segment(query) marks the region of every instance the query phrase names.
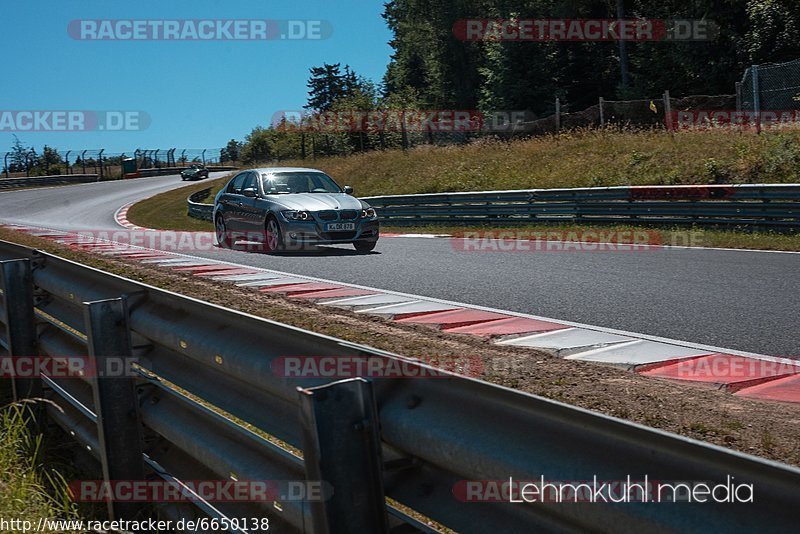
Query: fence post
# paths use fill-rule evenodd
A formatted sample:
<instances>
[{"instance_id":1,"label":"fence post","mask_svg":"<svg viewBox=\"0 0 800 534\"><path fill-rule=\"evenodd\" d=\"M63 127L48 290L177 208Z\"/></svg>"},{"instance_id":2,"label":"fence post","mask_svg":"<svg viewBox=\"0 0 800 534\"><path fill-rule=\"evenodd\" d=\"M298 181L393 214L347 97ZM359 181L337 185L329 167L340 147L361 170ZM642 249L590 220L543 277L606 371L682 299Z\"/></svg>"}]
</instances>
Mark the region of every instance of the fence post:
<instances>
[{"instance_id":1,"label":"fence post","mask_svg":"<svg viewBox=\"0 0 800 534\"><path fill-rule=\"evenodd\" d=\"M311 139L312 160L316 161L316 134L312 134Z\"/></svg>"},{"instance_id":2,"label":"fence post","mask_svg":"<svg viewBox=\"0 0 800 534\"><path fill-rule=\"evenodd\" d=\"M664 107L665 113L665 123L668 130L672 131L674 127L672 119L671 105L670 94L668 90L665 90L663 94Z\"/></svg>"},{"instance_id":3,"label":"fence post","mask_svg":"<svg viewBox=\"0 0 800 534\"><path fill-rule=\"evenodd\" d=\"M742 85L740 81L735 82L736 102L736 111L741 113L742 107Z\"/></svg>"},{"instance_id":4,"label":"fence post","mask_svg":"<svg viewBox=\"0 0 800 534\"><path fill-rule=\"evenodd\" d=\"M363 378L355 378L308 389L298 388L300 399L300 411L304 432L304 459L307 482L312 483L320 482L323 489L336 488L333 493L323 491L320 498L311 501L312 531L316 533L359 532L388 533L388 525L383 484L383 467L377 411L371 383Z\"/></svg>"},{"instance_id":5,"label":"fence post","mask_svg":"<svg viewBox=\"0 0 800 534\"><path fill-rule=\"evenodd\" d=\"M561 110L560 99L556 96L555 103L555 124L556 134L560 133L561 121Z\"/></svg>"},{"instance_id":6,"label":"fence post","mask_svg":"<svg viewBox=\"0 0 800 534\"><path fill-rule=\"evenodd\" d=\"M401 124L400 122L401 130L401 142L403 151L407 151L409 147L409 143L406 125L405 110L402 110L400 116Z\"/></svg>"},{"instance_id":7,"label":"fence post","mask_svg":"<svg viewBox=\"0 0 800 534\"><path fill-rule=\"evenodd\" d=\"M138 400L135 388L135 378L131 371L132 353L128 319L127 298L111 299L84 303L84 319L86 327L90 360L94 363L95 371L92 378L94 401L97 418L99 451L101 459L104 481L113 487L114 481L144 481L144 467L142 455L142 435ZM140 502L116 502L110 497L107 503L109 516L113 519L133 520L143 508ZM112 366L120 376L111 376Z\"/></svg>"},{"instance_id":8,"label":"fence post","mask_svg":"<svg viewBox=\"0 0 800 534\"><path fill-rule=\"evenodd\" d=\"M11 358L23 357L28 358L38 358L36 325L35 320L32 272L30 259L14 259L0 262L0 275L4 294L6 313L6 340L8 344L8 353ZM15 401L27 398L42 398L42 385L39 378L20 378L12 377L11 382L12 393Z\"/></svg>"},{"instance_id":9,"label":"fence post","mask_svg":"<svg viewBox=\"0 0 800 534\"><path fill-rule=\"evenodd\" d=\"M756 123L756 129L757 133L761 134L761 121L760 114L761 110L759 77L758 72L758 65L752 65L752 74L753 96L753 104Z\"/></svg>"},{"instance_id":10,"label":"fence post","mask_svg":"<svg viewBox=\"0 0 800 534\"><path fill-rule=\"evenodd\" d=\"M599 112L600 128L604 127L604 114L603 105L604 101L603 97L599 97Z\"/></svg>"}]
</instances>

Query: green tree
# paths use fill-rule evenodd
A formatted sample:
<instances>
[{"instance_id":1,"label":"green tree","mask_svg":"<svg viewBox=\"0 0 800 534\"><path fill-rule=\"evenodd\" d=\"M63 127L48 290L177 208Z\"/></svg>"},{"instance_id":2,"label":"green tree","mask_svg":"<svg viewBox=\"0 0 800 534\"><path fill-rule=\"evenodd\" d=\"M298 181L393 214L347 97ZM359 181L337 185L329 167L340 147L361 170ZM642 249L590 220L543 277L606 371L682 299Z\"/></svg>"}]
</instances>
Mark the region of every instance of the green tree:
<instances>
[{"instance_id":1,"label":"green tree","mask_svg":"<svg viewBox=\"0 0 800 534\"><path fill-rule=\"evenodd\" d=\"M311 76L308 81L307 86L309 89L308 102L304 108L319 111L328 111L335 100L340 97L346 95L346 89L345 78L341 72L340 64L329 64L325 63L322 67L315 67L310 70Z\"/></svg>"},{"instance_id":2,"label":"green tree","mask_svg":"<svg viewBox=\"0 0 800 534\"><path fill-rule=\"evenodd\" d=\"M245 141L240 153L241 160L247 164L258 164L256 163L271 161L271 155L269 135L269 131L257 125L245 138Z\"/></svg>"},{"instance_id":3,"label":"green tree","mask_svg":"<svg viewBox=\"0 0 800 534\"><path fill-rule=\"evenodd\" d=\"M234 162L239 161L240 156L240 152L243 144L232 138L223 149L221 149L220 160L222 162L232 161Z\"/></svg>"},{"instance_id":4,"label":"green tree","mask_svg":"<svg viewBox=\"0 0 800 534\"><path fill-rule=\"evenodd\" d=\"M12 135L14 140L11 149L11 154L10 158L11 162L9 166L11 172L23 172L27 167L29 154L32 152L32 148L25 147L24 145L16 135Z\"/></svg>"}]
</instances>

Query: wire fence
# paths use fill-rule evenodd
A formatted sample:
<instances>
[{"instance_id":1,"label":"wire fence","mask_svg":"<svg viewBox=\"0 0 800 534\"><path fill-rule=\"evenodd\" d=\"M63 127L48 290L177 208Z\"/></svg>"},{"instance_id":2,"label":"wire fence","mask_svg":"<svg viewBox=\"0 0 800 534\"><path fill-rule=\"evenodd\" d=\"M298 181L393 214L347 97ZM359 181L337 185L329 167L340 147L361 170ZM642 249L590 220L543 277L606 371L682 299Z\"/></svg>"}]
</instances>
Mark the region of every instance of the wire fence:
<instances>
[{"instance_id":1,"label":"wire fence","mask_svg":"<svg viewBox=\"0 0 800 534\"><path fill-rule=\"evenodd\" d=\"M586 128L627 127L673 129L672 118L677 111L700 110L704 113L719 111L730 112L736 109L736 94L718 95L694 95L677 98L671 97L668 90L661 95L653 98L633 100L610 100L600 97L597 104L578 111L572 111L569 104L554 97L551 115L538 118L525 111L473 112L469 120L454 127L455 121L423 121L408 125L402 121L396 121L392 128L366 128L355 131L347 131L351 124L345 121L342 129L320 127L304 128L303 122L284 129L292 137L282 140L281 148L290 147L288 156L282 158L267 150L262 156L250 149L248 163L258 163L284 159L301 159L331 156L344 156L365 151L401 148L405 150L424 145L438 145L443 146L466 143L483 138L512 139L557 134L564 131ZM433 113L439 117L450 117L464 111L447 110ZM375 112L381 117L393 112L383 110ZM353 112L344 112L345 119Z\"/></svg>"},{"instance_id":2,"label":"wire fence","mask_svg":"<svg viewBox=\"0 0 800 534\"><path fill-rule=\"evenodd\" d=\"M720 110L730 110L735 107L736 95L694 95L677 98L670 96L669 91L665 91L661 96L649 99L630 100L624 101L610 100L600 97L597 104L583 110L572 112L556 98L554 102L554 112L550 116L516 125L510 136L532 136L554 134L564 131L585 128L602 128L610 126L622 127L627 126L653 128L670 128L671 113L681 110L692 110L699 109L711 111Z\"/></svg>"},{"instance_id":3,"label":"wire fence","mask_svg":"<svg viewBox=\"0 0 800 534\"><path fill-rule=\"evenodd\" d=\"M6 179L36 176L47 176L81 174L98 174L102 180L122 178L125 170L122 162L129 161L134 162L136 170L173 167L186 167L196 163L207 165L223 163L223 148L199 148L137 149L130 152L109 152L103 149L58 150L45 146L40 152L33 148L20 149L10 152L0 153L2 161L2 174Z\"/></svg>"},{"instance_id":4,"label":"wire fence","mask_svg":"<svg viewBox=\"0 0 800 534\"><path fill-rule=\"evenodd\" d=\"M134 152L133 156L137 163L137 169L147 169L167 167L184 167L199 163L205 165L223 163L223 148L200 148L196 149L186 148L171 148L169 149L138 149Z\"/></svg>"},{"instance_id":5,"label":"wire fence","mask_svg":"<svg viewBox=\"0 0 800 534\"><path fill-rule=\"evenodd\" d=\"M741 81L737 83L737 109L744 111L751 111L757 113L764 111L791 111L800 110L800 59L779 64L761 65L754 65L746 70Z\"/></svg>"}]
</instances>

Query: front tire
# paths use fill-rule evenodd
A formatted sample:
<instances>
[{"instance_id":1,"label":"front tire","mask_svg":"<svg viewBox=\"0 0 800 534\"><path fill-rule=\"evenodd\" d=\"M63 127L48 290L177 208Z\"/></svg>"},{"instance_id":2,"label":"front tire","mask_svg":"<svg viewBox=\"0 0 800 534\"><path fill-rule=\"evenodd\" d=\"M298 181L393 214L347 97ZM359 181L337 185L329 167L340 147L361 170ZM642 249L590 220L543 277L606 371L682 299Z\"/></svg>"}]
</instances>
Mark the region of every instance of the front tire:
<instances>
[{"instance_id":1,"label":"front tire","mask_svg":"<svg viewBox=\"0 0 800 534\"><path fill-rule=\"evenodd\" d=\"M221 248L230 248L232 244L230 236L227 231L224 221L223 215L217 215L215 222L215 233L217 241L217 245Z\"/></svg>"},{"instance_id":2,"label":"front tire","mask_svg":"<svg viewBox=\"0 0 800 534\"><path fill-rule=\"evenodd\" d=\"M352 244L357 252L367 253L373 251L377 245L377 241L356 241Z\"/></svg>"},{"instance_id":3,"label":"front tire","mask_svg":"<svg viewBox=\"0 0 800 534\"><path fill-rule=\"evenodd\" d=\"M268 252L273 252L282 250L284 245L283 238L280 226L274 217L269 217L266 223L264 240L265 250Z\"/></svg>"}]
</instances>

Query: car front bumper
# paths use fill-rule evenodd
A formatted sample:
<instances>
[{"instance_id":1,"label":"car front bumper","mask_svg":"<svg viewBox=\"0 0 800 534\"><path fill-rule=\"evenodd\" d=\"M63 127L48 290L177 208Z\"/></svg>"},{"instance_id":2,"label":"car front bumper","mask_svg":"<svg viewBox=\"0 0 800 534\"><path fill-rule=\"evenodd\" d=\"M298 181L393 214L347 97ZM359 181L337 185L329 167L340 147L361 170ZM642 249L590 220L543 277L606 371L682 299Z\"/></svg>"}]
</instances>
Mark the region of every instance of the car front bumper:
<instances>
[{"instance_id":1,"label":"car front bumper","mask_svg":"<svg viewBox=\"0 0 800 534\"><path fill-rule=\"evenodd\" d=\"M377 241L379 237L379 222L376 218L372 220L362 220L354 221L356 230L346 231L334 231L330 232L325 230L326 223L315 221L281 221L281 229L285 246L300 245L347 244L359 241Z\"/></svg>"}]
</instances>

